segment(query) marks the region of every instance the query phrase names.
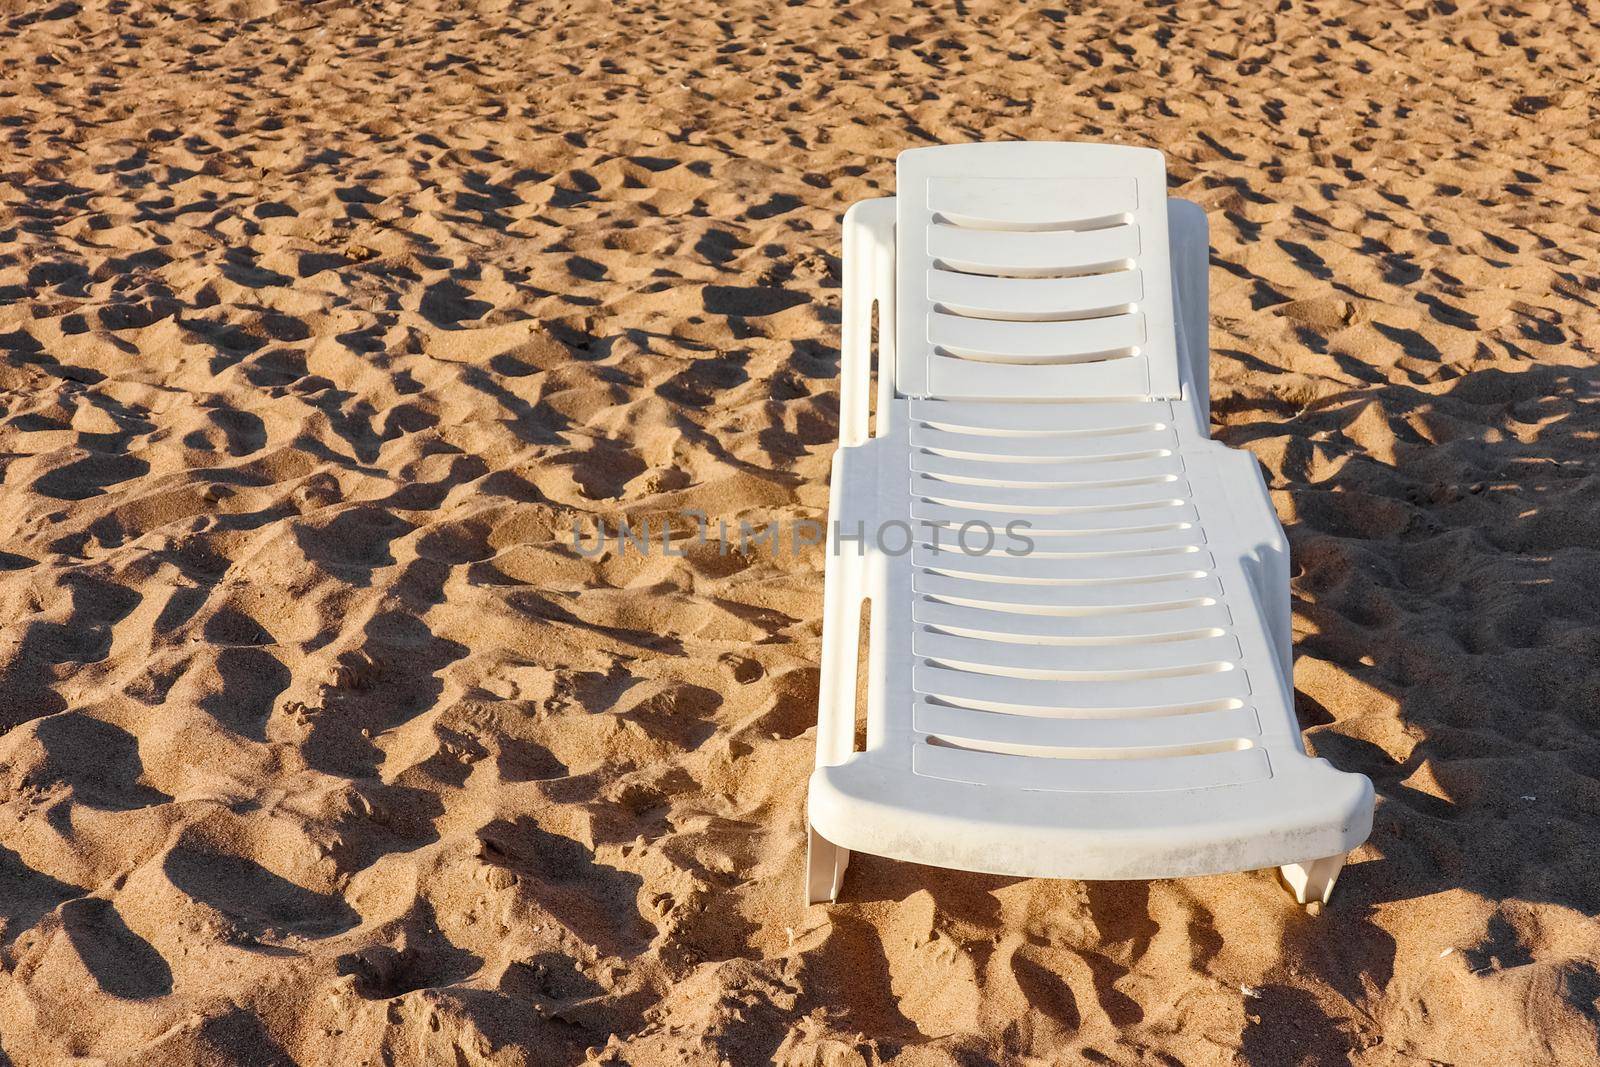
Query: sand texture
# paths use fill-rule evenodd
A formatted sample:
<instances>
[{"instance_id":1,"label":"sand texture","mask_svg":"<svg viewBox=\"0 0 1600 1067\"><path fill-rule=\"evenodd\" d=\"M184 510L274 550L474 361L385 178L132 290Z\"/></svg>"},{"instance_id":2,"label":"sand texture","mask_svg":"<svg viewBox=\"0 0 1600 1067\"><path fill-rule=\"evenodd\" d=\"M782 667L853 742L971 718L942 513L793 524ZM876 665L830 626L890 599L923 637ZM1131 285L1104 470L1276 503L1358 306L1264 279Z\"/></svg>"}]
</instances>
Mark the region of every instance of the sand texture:
<instances>
[{"instance_id":1,"label":"sand texture","mask_svg":"<svg viewBox=\"0 0 1600 1067\"><path fill-rule=\"evenodd\" d=\"M1109 5L713 2L0 2L0 1064L635 1065L1583 1063L1600 1056L1600 374L1600 32L1582 4L1504 3ZM893 157L908 146L987 138L1099 139L1161 147L1173 188L1211 218L1215 434L1261 459L1293 545L1298 706L1312 749L1377 784L1377 824L1322 916L1308 916L1267 873L1126 885L991 878L857 857L839 907L801 906L803 794L813 755L823 557L751 551L585 557L569 548L572 521L699 511L735 522L821 517L838 416L839 216L853 200L893 191Z\"/></svg>"}]
</instances>

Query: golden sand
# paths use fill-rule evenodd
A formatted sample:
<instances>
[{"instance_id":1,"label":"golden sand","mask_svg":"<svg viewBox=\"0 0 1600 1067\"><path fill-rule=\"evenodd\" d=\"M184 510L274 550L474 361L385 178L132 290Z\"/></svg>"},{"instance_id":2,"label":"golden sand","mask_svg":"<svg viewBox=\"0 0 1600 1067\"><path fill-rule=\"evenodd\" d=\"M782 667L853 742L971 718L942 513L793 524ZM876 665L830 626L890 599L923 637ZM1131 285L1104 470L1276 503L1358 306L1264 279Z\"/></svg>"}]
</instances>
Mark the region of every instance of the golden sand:
<instances>
[{"instance_id":1,"label":"golden sand","mask_svg":"<svg viewBox=\"0 0 1600 1067\"><path fill-rule=\"evenodd\" d=\"M1139 5L664 3L0 3L0 1063L215 1064L851 1064L1592 1063L1600 1014L1600 412L1595 360L1600 337L1600 34L1578 6L1547 3L1213 3L1193 12ZM834 909L800 905L804 784L813 758L822 556L697 546L682 557L574 553L571 524L699 510L734 523L821 517L836 426L840 214L855 199L892 192L895 153L929 143L1005 138L1110 140L1166 151L1173 193L1202 203L1212 222L1215 433L1261 458L1294 547L1298 706L1314 751L1376 782L1377 824L1321 916L1308 916L1267 873L1128 885L1014 880L857 859Z\"/></svg>"}]
</instances>

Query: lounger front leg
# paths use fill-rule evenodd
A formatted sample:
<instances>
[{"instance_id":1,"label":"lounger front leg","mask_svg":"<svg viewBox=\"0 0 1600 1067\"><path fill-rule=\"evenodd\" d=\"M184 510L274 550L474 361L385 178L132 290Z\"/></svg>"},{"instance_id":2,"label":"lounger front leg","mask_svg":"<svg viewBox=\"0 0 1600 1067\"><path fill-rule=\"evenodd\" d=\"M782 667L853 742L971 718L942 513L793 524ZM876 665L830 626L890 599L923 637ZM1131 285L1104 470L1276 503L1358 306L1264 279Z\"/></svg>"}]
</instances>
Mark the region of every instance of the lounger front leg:
<instances>
[{"instance_id":1,"label":"lounger front leg","mask_svg":"<svg viewBox=\"0 0 1600 1067\"><path fill-rule=\"evenodd\" d=\"M1280 868L1283 877L1295 894L1298 902L1302 904L1315 903L1327 904L1330 898L1336 881L1346 861L1346 854L1341 854L1300 864L1286 865Z\"/></svg>"},{"instance_id":2,"label":"lounger front leg","mask_svg":"<svg viewBox=\"0 0 1600 1067\"><path fill-rule=\"evenodd\" d=\"M850 856L849 850L835 845L825 839L808 824L807 885L807 904L832 903L837 899Z\"/></svg>"}]
</instances>

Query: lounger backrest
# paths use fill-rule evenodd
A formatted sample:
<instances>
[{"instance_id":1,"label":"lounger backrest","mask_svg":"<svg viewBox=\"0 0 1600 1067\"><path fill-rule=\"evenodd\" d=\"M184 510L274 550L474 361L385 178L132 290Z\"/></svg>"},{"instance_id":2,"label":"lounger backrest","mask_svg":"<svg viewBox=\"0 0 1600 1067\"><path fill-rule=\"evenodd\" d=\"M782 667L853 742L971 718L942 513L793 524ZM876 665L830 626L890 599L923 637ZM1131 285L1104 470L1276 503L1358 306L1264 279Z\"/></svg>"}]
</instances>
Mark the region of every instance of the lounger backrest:
<instances>
[{"instance_id":1,"label":"lounger backrest","mask_svg":"<svg viewBox=\"0 0 1600 1067\"><path fill-rule=\"evenodd\" d=\"M903 396L952 399L1037 400L1128 398L1180 398L1181 372L1170 260L1164 159L1157 150L1109 145L1018 142L944 146L902 152L897 163L896 392Z\"/></svg>"}]
</instances>

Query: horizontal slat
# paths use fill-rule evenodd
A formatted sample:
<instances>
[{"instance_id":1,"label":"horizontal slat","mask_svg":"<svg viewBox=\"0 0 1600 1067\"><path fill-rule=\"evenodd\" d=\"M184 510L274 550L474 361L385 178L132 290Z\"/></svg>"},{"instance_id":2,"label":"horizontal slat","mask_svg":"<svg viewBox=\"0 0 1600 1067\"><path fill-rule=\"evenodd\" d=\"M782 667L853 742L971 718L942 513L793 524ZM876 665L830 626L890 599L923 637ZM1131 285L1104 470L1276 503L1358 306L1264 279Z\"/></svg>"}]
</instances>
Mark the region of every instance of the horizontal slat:
<instances>
[{"instance_id":1,"label":"horizontal slat","mask_svg":"<svg viewBox=\"0 0 1600 1067\"><path fill-rule=\"evenodd\" d=\"M1018 364L1071 364L1118 358L1135 355L1145 338L1142 314L1130 313L1101 318L1053 322L994 321L935 313L928 318L928 340L940 354L987 363Z\"/></svg>"},{"instance_id":2,"label":"horizontal slat","mask_svg":"<svg viewBox=\"0 0 1600 1067\"><path fill-rule=\"evenodd\" d=\"M1046 489L1009 486L982 486L943 482L925 475L912 474L910 489L912 496L950 505L971 505L1015 510L1022 517L1032 514L1056 514L1081 509L1126 507L1149 503L1187 500L1190 494L1188 482L1177 476L1125 485L1088 483L1068 489Z\"/></svg>"},{"instance_id":3,"label":"horizontal slat","mask_svg":"<svg viewBox=\"0 0 1600 1067\"><path fill-rule=\"evenodd\" d=\"M936 216L958 226L1000 230L1032 231L1082 228L1085 223L1103 225L1108 221L1120 221L1138 209L1137 181L1129 177L1036 178L1032 177L978 178L940 177L927 180L927 206Z\"/></svg>"},{"instance_id":4,"label":"horizontal slat","mask_svg":"<svg viewBox=\"0 0 1600 1067\"><path fill-rule=\"evenodd\" d=\"M996 232L933 224L926 229L926 251L937 267L976 274L1021 277L1069 276L1132 268L1140 252L1138 227L1128 224L1090 231Z\"/></svg>"},{"instance_id":5,"label":"horizontal slat","mask_svg":"<svg viewBox=\"0 0 1600 1067\"><path fill-rule=\"evenodd\" d=\"M910 419L943 429L1005 435L1060 434L1064 436L1094 434L1130 429L1155 429L1171 425L1172 419L1171 403L1166 401L1036 403L1008 402L951 401L913 398L909 401Z\"/></svg>"},{"instance_id":6,"label":"horizontal slat","mask_svg":"<svg viewBox=\"0 0 1600 1067\"><path fill-rule=\"evenodd\" d=\"M1191 503L1166 501L1156 505L1116 510L1063 512L1059 514L1023 513L998 507L949 506L913 497L910 510L921 538L924 534L922 524L934 524L957 528L968 522L988 522L1001 536L1011 522L1019 523L1017 529L1031 536L1042 534L1063 535L1088 532L1137 530L1168 526L1174 523L1195 521L1196 511Z\"/></svg>"},{"instance_id":7,"label":"horizontal slat","mask_svg":"<svg viewBox=\"0 0 1600 1067\"><path fill-rule=\"evenodd\" d=\"M1141 759L1089 760L1057 759L973 751L921 743L913 749L913 770L920 775L977 785L1059 792L1124 793L1188 790L1241 784L1268 779L1272 775L1265 750L1256 748L1196 755Z\"/></svg>"},{"instance_id":8,"label":"horizontal slat","mask_svg":"<svg viewBox=\"0 0 1600 1067\"><path fill-rule=\"evenodd\" d=\"M1192 707L1230 700L1249 702L1250 689L1245 670L1239 668L1214 673L1113 681L1074 681L1012 677L949 669L919 662L913 665L913 684L916 692L972 706L998 708L1050 708L1088 713L1145 713L1152 709Z\"/></svg>"},{"instance_id":9,"label":"horizontal slat","mask_svg":"<svg viewBox=\"0 0 1600 1067\"><path fill-rule=\"evenodd\" d=\"M1026 525L1009 524L1005 527L986 526L980 523L952 527L924 524L916 531L915 544L947 554L1011 556L1053 560L1068 566L1078 563L1088 565L1098 560L1132 556L1143 556L1205 546L1203 532L1195 526L1102 536L1039 534Z\"/></svg>"},{"instance_id":10,"label":"horizontal slat","mask_svg":"<svg viewBox=\"0 0 1600 1067\"><path fill-rule=\"evenodd\" d=\"M1067 462L1088 461L1109 456L1142 455L1176 451L1178 444L1175 432L1169 427L1097 434L1007 436L993 433L978 434L939 429L924 423L913 422L908 429L912 446L962 457L992 457L997 460L1018 460Z\"/></svg>"},{"instance_id":11,"label":"horizontal slat","mask_svg":"<svg viewBox=\"0 0 1600 1067\"><path fill-rule=\"evenodd\" d=\"M1199 744L1260 736L1260 725L1255 709L1249 706L1183 714L1126 718L1077 718L1023 715L973 710L918 701L913 711L913 728L921 733L948 739L1024 748L1087 749L1134 749Z\"/></svg>"},{"instance_id":12,"label":"horizontal slat","mask_svg":"<svg viewBox=\"0 0 1600 1067\"><path fill-rule=\"evenodd\" d=\"M981 581L915 570L912 578L914 591L946 601L999 610L1070 613L1133 611L1160 605L1185 605L1221 599L1221 584L1215 576L1159 582L1087 586L1038 585Z\"/></svg>"},{"instance_id":13,"label":"horizontal slat","mask_svg":"<svg viewBox=\"0 0 1600 1067\"><path fill-rule=\"evenodd\" d=\"M938 550L919 545L913 548L913 566L927 571L955 576L969 576L981 580L1063 585L1085 585L1143 579L1194 577L1210 572L1215 567L1212 555L1203 549L1087 559L1066 559L1028 555L1007 555L1003 551L981 555L969 555L957 547ZM997 533L997 544L1009 544Z\"/></svg>"},{"instance_id":14,"label":"horizontal slat","mask_svg":"<svg viewBox=\"0 0 1600 1067\"><path fill-rule=\"evenodd\" d=\"M1183 472L1183 461L1176 455L1121 459L1098 459L1067 463L1027 462L1009 462L997 460L977 460L943 456L915 449L911 455L911 470L944 480L1009 483L1020 486L1068 488L1072 486L1178 474Z\"/></svg>"},{"instance_id":15,"label":"horizontal slat","mask_svg":"<svg viewBox=\"0 0 1600 1067\"><path fill-rule=\"evenodd\" d=\"M1004 278L931 270L927 277L928 295L936 310L991 320L1052 321L1097 317L1132 311L1144 292L1139 270L1123 270L1109 273L1062 278Z\"/></svg>"},{"instance_id":16,"label":"horizontal slat","mask_svg":"<svg viewBox=\"0 0 1600 1067\"><path fill-rule=\"evenodd\" d=\"M996 641L948 635L918 627L913 634L913 654L959 669L965 663L997 671L1044 678L1062 672L1081 674L1150 671L1189 671L1195 674L1209 665L1237 662L1240 648L1236 639L1227 635L1191 641L1095 646L1042 644Z\"/></svg>"},{"instance_id":17,"label":"horizontal slat","mask_svg":"<svg viewBox=\"0 0 1600 1067\"><path fill-rule=\"evenodd\" d=\"M1222 603L1171 610L1143 611L1110 615L1042 615L988 610L943 602L918 595L913 601L913 622L950 631L965 631L997 637L1009 636L1058 643L1093 644L1135 639L1155 641L1167 639L1168 635L1222 630L1232 626L1231 611Z\"/></svg>"},{"instance_id":18,"label":"horizontal slat","mask_svg":"<svg viewBox=\"0 0 1600 1067\"><path fill-rule=\"evenodd\" d=\"M928 388L933 393L986 398L1022 397L1038 395L1092 395L1102 397L1134 397L1150 393L1150 371L1148 358L1142 354L1088 362L1066 363L1016 363L988 362L930 353L926 360Z\"/></svg>"},{"instance_id":19,"label":"horizontal slat","mask_svg":"<svg viewBox=\"0 0 1600 1067\"><path fill-rule=\"evenodd\" d=\"M1018 527L1016 533L1027 537L1032 545L1020 544L1015 536L1001 540L1005 532L1003 528L996 528L998 551L1005 552L1008 547L1016 550L1010 554L1027 554L1038 558L1089 559L1100 556L1140 553L1155 550L1203 546L1206 542L1203 529L1194 524L1177 524L1176 528L1163 528L1140 532L1099 535L1069 535L1037 533L1030 528ZM924 528L923 543L930 543L937 532L940 545L963 548L958 530ZM968 547L980 547L980 534L970 531L965 541Z\"/></svg>"}]
</instances>

